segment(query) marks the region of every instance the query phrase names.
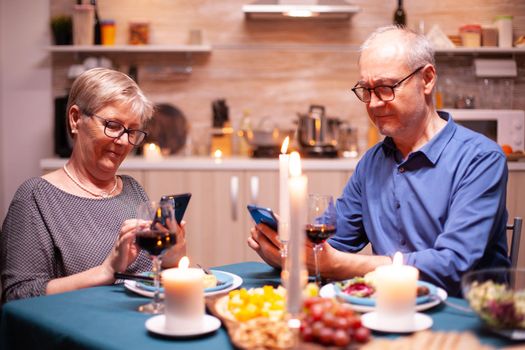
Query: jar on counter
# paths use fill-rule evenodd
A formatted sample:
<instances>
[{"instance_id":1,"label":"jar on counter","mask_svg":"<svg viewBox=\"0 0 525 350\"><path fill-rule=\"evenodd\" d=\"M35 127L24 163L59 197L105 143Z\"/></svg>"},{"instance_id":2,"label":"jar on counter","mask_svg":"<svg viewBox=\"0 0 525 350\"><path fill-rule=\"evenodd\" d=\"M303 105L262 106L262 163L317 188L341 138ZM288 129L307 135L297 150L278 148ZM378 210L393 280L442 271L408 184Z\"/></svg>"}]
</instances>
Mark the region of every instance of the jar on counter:
<instances>
[{"instance_id":1,"label":"jar on counter","mask_svg":"<svg viewBox=\"0 0 525 350\"><path fill-rule=\"evenodd\" d=\"M482 26L475 24L468 24L463 26L459 29L462 42L463 47L481 47L481 40Z\"/></svg>"}]
</instances>

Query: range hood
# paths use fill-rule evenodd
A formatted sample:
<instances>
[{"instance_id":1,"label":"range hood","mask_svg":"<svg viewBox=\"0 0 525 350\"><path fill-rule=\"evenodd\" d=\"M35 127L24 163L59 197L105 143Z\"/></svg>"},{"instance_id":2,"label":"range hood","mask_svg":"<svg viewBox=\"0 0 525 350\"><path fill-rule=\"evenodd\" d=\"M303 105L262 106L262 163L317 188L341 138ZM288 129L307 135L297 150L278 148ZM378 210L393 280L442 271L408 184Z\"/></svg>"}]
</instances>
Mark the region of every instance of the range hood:
<instances>
[{"instance_id":1,"label":"range hood","mask_svg":"<svg viewBox=\"0 0 525 350\"><path fill-rule=\"evenodd\" d=\"M351 4L343 0L257 0L249 4L243 6L243 12L247 18L274 19L290 17L303 18L323 18L348 19L354 14L360 11L359 7Z\"/></svg>"}]
</instances>

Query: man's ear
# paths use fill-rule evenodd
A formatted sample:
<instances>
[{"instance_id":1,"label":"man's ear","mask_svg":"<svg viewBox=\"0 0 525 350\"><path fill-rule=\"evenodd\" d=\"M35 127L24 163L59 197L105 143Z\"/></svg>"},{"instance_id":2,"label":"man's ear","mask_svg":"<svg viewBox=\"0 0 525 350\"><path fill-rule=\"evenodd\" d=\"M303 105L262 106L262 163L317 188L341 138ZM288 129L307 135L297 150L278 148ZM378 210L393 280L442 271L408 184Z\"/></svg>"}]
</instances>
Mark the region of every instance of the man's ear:
<instances>
[{"instance_id":1,"label":"man's ear","mask_svg":"<svg viewBox=\"0 0 525 350\"><path fill-rule=\"evenodd\" d=\"M431 95L433 90L437 83L437 74L434 66L430 64L428 64L423 68L422 72L424 83L424 91L426 95Z\"/></svg>"}]
</instances>

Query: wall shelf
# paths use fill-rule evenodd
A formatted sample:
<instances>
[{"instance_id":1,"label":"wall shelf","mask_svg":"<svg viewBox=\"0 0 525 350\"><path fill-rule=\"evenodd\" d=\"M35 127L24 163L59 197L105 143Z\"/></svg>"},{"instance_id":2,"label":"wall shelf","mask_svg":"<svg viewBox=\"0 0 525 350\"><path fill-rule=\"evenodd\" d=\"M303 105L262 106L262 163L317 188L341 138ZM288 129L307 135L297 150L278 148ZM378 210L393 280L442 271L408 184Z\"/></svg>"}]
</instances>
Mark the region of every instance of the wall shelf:
<instances>
[{"instance_id":1,"label":"wall shelf","mask_svg":"<svg viewBox=\"0 0 525 350\"><path fill-rule=\"evenodd\" d=\"M56 45L47 47L50 52L63 53L140 53L206 53L211 52L211 45L119 45L109 46L87 45Z\"/></svg>"},{"instance_id":2,"label":"wall shelf","mask_svg":"<svg viewBox=\"0 0 525 350\"><path fill-rule=\"evenodd\" d=\"M470 47L456 47L458 48L446 49L436 49L435 52L437 54L448 54L452 55L457 54L475 54L473 55L480 54L525 54L525 47L502 48L496 47L478 47L474 48Z\"/></svg>"}]
</instances>

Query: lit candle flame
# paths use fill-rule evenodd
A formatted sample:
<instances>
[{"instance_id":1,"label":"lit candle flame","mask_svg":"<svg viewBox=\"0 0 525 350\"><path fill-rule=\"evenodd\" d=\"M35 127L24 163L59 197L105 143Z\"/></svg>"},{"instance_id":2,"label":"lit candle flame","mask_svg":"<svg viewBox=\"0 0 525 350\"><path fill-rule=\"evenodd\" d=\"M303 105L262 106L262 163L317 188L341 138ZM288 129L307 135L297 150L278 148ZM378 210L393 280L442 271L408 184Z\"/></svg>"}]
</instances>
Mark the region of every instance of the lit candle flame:
<instances>
[{"instance_id":1,"label":"lit candle flame","mask_svg":"<svg viewBox=\"0 0 525 350\"><path fill-rule=\"evenodd\" d=\"M216 151L215 149L214 156L217 160L218 159L222 158L222 151L220 149L217 149Z\"/></svg>"},{"instance_id":2,"label":"lit candle flame","mask_svg":"<svg viewBox=\"0 0 525 350\"><path fill-rule=\"evenodd\" d=\"M403 256L401 252L397 252L394 254L393 261L393 265L399 266L403 265Z\"/></svg>"},{"instance_id":3,"label":"lit candle flame","mask_svg":"<svg viewBox=\"0 0 525 350\"><path fill-rule=\"evenodd\" d=\"M289 143L289 136L287 136L284 140L282 144L281 151L282 154L286 154L287 152L288 147Z\"/></svg>"},{"instance_id":4,"label":"lit candle flame","mask_svg":"<svg viewBox=\"0 0 525 350\"><path fill-rule=\"evenodd\" d=\"M149 150L154 152L155 151L156 151L158 146L154 143L149 143L147 147L148 147Z\"/></svg>"},{"instance_id":5,"label":"lit candle flame","mask_svg":"<svg viewBox=\"0 0 525 350\"><path fill-rule=\"evenodd\" d=\"M290 154L289 171L291 177L297 177L301 176L302 171L301 170L301 161L300 156L298 152L295 151Z\"/></svg>"},{"instance_id":6,"label":"lit candle flame","mask_svg":"<svg viewBox=\"0 0 525 350\"><path fill-rule=\"evenodd\" d=\"M189 266L189 258L186 256L185 256L180 259L178 266L181 269L187 269Z\"/></svg>"}]
</instances>

